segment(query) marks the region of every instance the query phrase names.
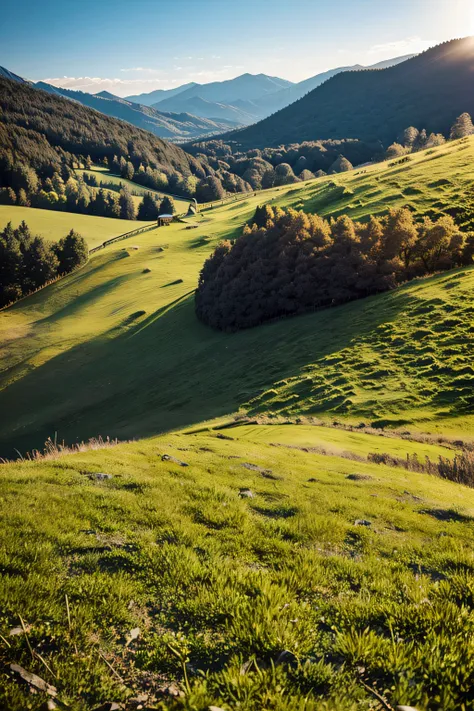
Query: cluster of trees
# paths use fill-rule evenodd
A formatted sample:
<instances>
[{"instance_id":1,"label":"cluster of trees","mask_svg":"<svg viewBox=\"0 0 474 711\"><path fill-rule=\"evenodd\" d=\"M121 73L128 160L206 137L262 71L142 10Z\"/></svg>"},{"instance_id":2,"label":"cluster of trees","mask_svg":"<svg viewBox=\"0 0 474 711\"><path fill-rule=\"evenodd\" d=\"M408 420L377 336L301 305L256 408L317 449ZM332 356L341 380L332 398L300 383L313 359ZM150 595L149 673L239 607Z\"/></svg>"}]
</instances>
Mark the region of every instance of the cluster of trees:
<instances>
[{"instance_id":1,"label":"cluster of trees","mask_svg":"<svg viewBox=\"0 0 474 711\"><path fill-rule=\"evenodd\" d=\"M426 129L419 130L411 125L399 135L396 141L385 150L380 140L370 142L353 139L305 141L275 148L255 149L242 152L235 141L216 139L193 143L188 149L201 160L207 160L210 166L214 168L217 178L227 192L257 190L296 183L329 174L339 173L352 169L354 165L375 161L398 158L410 153L441 145L448 140L440 133L427 133ZM449 140L455 140L474 133L474 127L469 113L462 113L450 129ZM226 184L225 174L239 176L244 183L236 186Z\"/></svg>"},{"instance_id":2,"label":"cluster of trees","mask_svg":"<svg viewBox=\"0 0 474 711\"><path fill-rule=\"evenodd\" d=\"M474 134L474 126L470 114L464 111L455 121L450 130L448 139L441 133L427 133L426 129L419 130L413 126L408 127L401 133L396 142L392 143L386 150L384 157L390 159L397 158L418 151L431 148L445 144L449 140L457 140L465 137Z\"/></svg>"},{"instance_id":3,"label":"cluster of trees","mask_svg":"<svg viewBox=\"0 0 474 711\"><path fill-rule=\"evenodd\" d=\"M87 261L88 255L88 248L84 238L72 230L57 243L51 244L38 235L33 235L24 221L15 230L10 222L0 234L0 306L4 306L22 297L44 285L59 275L66 274Z\"/></svg>"},{"instance_id":4,"label":"cluster of trees","mask_svg":"<svg viewBox=\"0 0 474 711\"><path fill-rule=\"evenodd\" d=\"M203 322L218 329L231 331L257 325L265 321L334 305L388 290L409 279L471 262L474 252L474 234L462 234L450 216L443 216L434 222L428 217L418 224L408 208L391 209L384 218L372 217L365 223L354 222L347 216L326 220L317 215L310 215L290 209L286 211L266 205L257 209L251 226L246 225L242 236L233 242L222 242L203 266L196 295L196 314Z\"/></svg>"},{"instance_id":5,"label":"cluster of trees","mask_svg":"<svg viewBox=\"0 0 474 711\"><path fill-rule=\"evenodd\" d=\"M150 193L145 194L137 210L130 191L127 186L110 183L108 188L97 186L98 182L94 175L85 173L84 177L78 176L65 165L61 171L54 171L51 176L42 180L32 167L19 163L10 165L9 172L10 187L0 188L0 204L7 204L65 211L114 218L148 220L156 219L159 213L175 213L174 202L171 198L166 197L162 203Z\"/></svg>"},{"instance_id":6,"label":"cluster of trees","mask_svg":"<svg viewBox=\"0 0 474 711\"><path fill-rule=\"evenodd\" d=\"M254 149L243 152L239 151L235 142L215 139L192 144L189 148L200 160L207 160L228 192L234 192L225 184L224 173L229 173L240 177L244 184L238 187L241 192L295 183L324 175L351 169L354 165L370 161L376 155L383 156L383 148L379 142L369 143L356 140L333 140L307 141L303 143L296 143L276 148Z\"/></svg>"}]
</instances>

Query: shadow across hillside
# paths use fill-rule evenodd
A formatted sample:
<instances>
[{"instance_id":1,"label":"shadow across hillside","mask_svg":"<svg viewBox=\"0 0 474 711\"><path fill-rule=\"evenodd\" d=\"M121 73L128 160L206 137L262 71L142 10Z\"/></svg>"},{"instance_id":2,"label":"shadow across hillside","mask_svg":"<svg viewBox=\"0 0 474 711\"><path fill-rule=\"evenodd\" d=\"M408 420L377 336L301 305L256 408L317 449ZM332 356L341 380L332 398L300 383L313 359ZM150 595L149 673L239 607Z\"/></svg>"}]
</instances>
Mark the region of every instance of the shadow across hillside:
<instances>
[{"instance_id":1,"label":"shadow across hillside","mask_svg":"<svg viewBox=\"0 0 474 711\"><path fill-rule=\"evenodd\" d=\"M307 364L351 346L382 324L390 321L414 299L404 289L312 314L276 322L233 334L226 334L208 329L195 318L193 295L186 295L137 324L120 331L114 330L57 356L31 371L0 393L0 457L15 457L15 450L24 451L42 447L48 436L71 443L100 435L122 439L144 437L234 412L243 404L279 380L298 375Z\"/></svg>"}]
</instances>

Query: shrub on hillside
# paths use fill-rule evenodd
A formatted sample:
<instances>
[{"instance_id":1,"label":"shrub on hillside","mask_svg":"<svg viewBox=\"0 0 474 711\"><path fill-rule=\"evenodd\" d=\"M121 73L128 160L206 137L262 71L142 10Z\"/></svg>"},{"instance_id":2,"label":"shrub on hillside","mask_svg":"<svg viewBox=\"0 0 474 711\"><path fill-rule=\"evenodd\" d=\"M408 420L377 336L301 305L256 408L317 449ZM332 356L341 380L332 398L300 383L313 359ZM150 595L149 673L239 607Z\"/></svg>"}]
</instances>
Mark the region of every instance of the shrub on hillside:
<instances>
[{"instance_id":1,"label":"shrub on hillside","mask_svg":"<svg viewBox=\"0 0 474 711\"><path fill-rule=\"evenodd\" d=\"M203 266L196 295L196 313L203 322L223 330L236 330L257 325L268 320L339 304L393 288L405 280L457 266L466 261L465 249L471 248L450 217L443 216L434 223L428 218L416 224L412 213L406 208L390 210L384 218L372 217L366 224L355 222L345 215L328 221L318 216L290 209L286 212L277 207L266 206L257 208L252 226L246 226L242 236L233 243L228 241L221 243Z\"/></svg>"}]
</instances>

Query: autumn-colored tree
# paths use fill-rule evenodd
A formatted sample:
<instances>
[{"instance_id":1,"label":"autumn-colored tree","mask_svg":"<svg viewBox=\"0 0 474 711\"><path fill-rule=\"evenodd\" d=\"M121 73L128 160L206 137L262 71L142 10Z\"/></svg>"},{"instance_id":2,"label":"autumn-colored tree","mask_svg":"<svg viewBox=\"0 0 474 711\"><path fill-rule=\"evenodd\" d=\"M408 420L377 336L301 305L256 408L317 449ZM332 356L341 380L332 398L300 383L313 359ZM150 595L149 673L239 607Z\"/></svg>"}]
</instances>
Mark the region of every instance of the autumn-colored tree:
<instances>
[{"instance_id":1,"label":"autumn-colored tree","mask_svg":"<svg viewBox=\"0 0 474 711\"><path fill-rule=\"evenodd\" d=\"M223 330L235 330L257 325L267 320L341 303L392 288L404 280L471 261L474 253L474 238L465 239L451 218L443 217L436 222L428 220L416 224L410 211L405 209L392 210L383 218L371 217L367 223L358 223L344 215L328 221L321 217L290 209L285 212L276 206L258 206L250 225L245 226L242 236L233 243L228 241L221 244L204 264L196 294L196 313L203 322Z\"/></svg>"}]
</instances>

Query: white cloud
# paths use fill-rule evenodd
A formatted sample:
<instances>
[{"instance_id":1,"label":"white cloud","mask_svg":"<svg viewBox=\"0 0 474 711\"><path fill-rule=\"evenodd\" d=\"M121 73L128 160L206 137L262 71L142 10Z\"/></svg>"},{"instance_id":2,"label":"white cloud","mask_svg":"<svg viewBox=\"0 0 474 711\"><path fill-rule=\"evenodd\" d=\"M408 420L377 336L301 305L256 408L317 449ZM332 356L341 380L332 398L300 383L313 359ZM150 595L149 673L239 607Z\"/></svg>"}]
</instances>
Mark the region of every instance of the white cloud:
<instances>
[{"instance_id":1,"label":"white cloud","mask_svg":"<svg viewBox=\"0 0 474 711\"><path fill-rule=\"evenodd\" d=\"M126 68L120 69L121 72L125 72L126 73L131 72L135 72L156 73L160 73L160 70L155 69L146 67L132 67L130 68Z\"/></svg>"},{"instance_id":2,"label":"white cloud","mask_svg":"<svg viewBox=\"0 0 474 711\"><path fill-rule=\"evenodd\" d=\"M96 93L106 90L119 96L149 92L155 89L167 89L175 87L193 80L203 83L226 80L236 77L244 69L244 65L226 65L216 69L204 69L198 70L196 66L176 66L169 72L154 70L149 71L145 68L139 68L120 70L126 72L136 71L139 75L142 71L145 75L137 78L115 77L93 77L85 76L73 77L67 76L47 78L41 80L57 87L91 93ZM145 76L148 71L149 76Z\"/></svg>"},{"instance_id":3,"label":"white cloud","mask_svg":"<svg viewBox=\"0 0 474 711\"><path fill-rule=\"evenodd\" d=\"M56 78L48 78L41 80L52 85L67 89L82 91L90 93L95 93L102 90L107 90L125 96L133 91L134 93L143 87L143 91L150 91L157 88L170 88L182 82L178 79L165 78L139 79L105 78L95 77L70 77L64 76Z\"/></svg>"},{"instance_id":4,"label":"white cloud","mask_svg":"<svg viewBox=\"0 0 474 711\"><path fill-rule=\"evenodd\" d=\"M398 40L380 44L376 44L369 48L367 52L368 55L387 55L387 57L395 57L396 55L411 54L419 53L424 51L435 44L436 44L436 40L424 40L418 36L413 36Z\"/></svg>"}]
</instances>

